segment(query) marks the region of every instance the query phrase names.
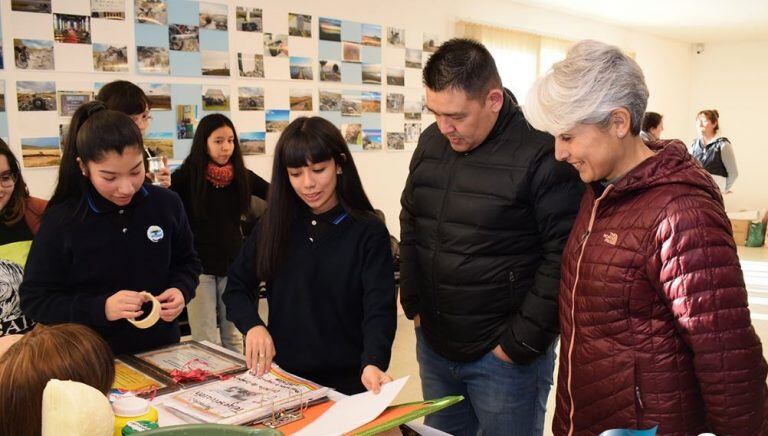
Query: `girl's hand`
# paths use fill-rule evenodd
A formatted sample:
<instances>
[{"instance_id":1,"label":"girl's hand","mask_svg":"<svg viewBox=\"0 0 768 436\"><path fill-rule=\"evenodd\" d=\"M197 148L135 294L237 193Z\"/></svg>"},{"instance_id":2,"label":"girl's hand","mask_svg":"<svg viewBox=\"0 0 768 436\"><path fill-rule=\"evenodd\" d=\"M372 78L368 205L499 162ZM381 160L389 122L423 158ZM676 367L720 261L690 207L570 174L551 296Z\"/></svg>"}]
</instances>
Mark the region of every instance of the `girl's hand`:
<instances>
[{"instance_id":1,"label":"girl's hand","mask_svg":"<svg viewBox=\"0 0 768 436\"><path fill-rule=\"evenodd\" d=\"M161 304L161 310L160 315L161 319L167 322L171 322L180 315L185 305L183 294L178 288L168 288L163 293L156 297Z\"/></svg>"},{"instance_id":2,"label":"girl's hand","mask_svg":"<svg viewBox=\"0 0 768 436\"><path fill-rule=\"evenodd\" d=\"M361 377L361 381L367 390L372 391L376 394L380 393L381 385L391 382L392 378L377 367L373 365L367 365L363 370Z\"/></svg>"},{"instance_id":3,"label":"girl's hand","mask_svg":"<svg viewBox=\"0 0 768 436\"><path fill-rule=\"evenodd\" d=\"M131 319L136 318L142 315L141 307L144 302L144 297L139 292L128 290L120 290L108 298L105 303L105 313L107 320L112 321L123 319Z\"/></svg>"},{"instance_id":4,"label":"girl's hand","mask_svg":"<svg viewBox=\"0 0 768 436\"><path fill-rule=\"evenodd\" d=\"M272 361L276 353L272 339L266 327L262 326L257 326L252 328L247 332L245 342L245 354L247 366L252 373L260 377L269 371L271 367Z\"/></svg>"}]
</instances>

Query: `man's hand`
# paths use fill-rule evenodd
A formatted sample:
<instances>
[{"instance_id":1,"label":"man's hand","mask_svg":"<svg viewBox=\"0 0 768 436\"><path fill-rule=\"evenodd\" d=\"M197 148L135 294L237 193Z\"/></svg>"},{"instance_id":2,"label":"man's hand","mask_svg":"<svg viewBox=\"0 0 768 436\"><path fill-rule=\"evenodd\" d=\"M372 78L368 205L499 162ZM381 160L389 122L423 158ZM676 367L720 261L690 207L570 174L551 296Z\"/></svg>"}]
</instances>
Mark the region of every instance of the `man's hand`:
<instances>
[{"instance_id":1,"label":"man's hand","mask_svg":"<svg viewBox=\"0 0 768 436\"><path fill-rule=\"evenodd\" d=\"M416 327L420 327L420 315L416 314L413 319L415 329Z\"/></svg>"},{"instance_id":2,"label":"man's hand","mask_svg":"<svg viewBox=\"0 0 768 436\"><path fill-rule=\"evenodd\" d=\"M500 345L497 345L492 351L497 358L505 362L510 363L514 363L507 355L503 350Z\"/></svg>"}]
</instances>

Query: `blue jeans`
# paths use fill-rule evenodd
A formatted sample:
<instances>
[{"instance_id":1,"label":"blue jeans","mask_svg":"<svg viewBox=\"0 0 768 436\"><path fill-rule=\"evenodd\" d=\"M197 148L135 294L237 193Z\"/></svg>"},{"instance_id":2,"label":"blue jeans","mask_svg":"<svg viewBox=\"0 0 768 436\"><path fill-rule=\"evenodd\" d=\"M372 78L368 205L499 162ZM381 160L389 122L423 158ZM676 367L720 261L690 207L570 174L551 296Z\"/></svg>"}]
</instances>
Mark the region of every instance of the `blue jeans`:
<instances>
[{"instance_id":1,"label":"blue jeans","mask_svg":"<svg viewBox=\"0 0 768 436\"><path fill-rule=\"evenodd\" d=\"M456 436L494 435L517 436L527 436L542 435L547 400L553 380L553 374L556 355L555 348L556 342L551 345L546 354L528 365L509 363L500 360L490 351L474 362L464 363L450 361L435 353L426 342L420 328L416 328L417 353L424 399L435 399L450 395L463 395L466 400L425 417L425 424Z\"/></svg>"}]
</instances>

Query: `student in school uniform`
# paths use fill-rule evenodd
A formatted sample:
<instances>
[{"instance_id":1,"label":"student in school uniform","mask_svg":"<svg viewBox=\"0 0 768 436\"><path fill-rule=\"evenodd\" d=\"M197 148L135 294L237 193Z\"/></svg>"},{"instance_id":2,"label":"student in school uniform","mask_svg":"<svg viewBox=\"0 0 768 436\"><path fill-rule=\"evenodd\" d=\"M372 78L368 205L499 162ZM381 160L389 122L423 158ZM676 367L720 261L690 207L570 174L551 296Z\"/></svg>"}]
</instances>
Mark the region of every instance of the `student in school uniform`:
<instances>
[{"instance_id":1,"label":"student in school uniform","mask_svg":"<svg viewBox=\"0 0 768 436\"><path fill-rule=\"evenodd\" d=\"M267 211L257 224L230 270L223 299L227 307L227 315L245 336L247 364L258 376L268 371L273 360L284 369L347 394L370 390L378 392L382 384L392 380L385 372L388 367L396 326L395 290L389 234L384 224L375 217L373 208L364 191L350 152L339 130L328 121L318 117L307 118L301 117L290 123L281 136L276 147ZM269 317L267 323L258 315L258 288L261 281L266 282Z\"/></svg>"},{"instance_id":2,"label":"student in school uniform","mask_svg":"<svg viewBox=\"0 0 768 436\"><path fill-rule=\"evenodd\" d=\"M30 251L20 292L22 311L42 324L77 323L88 325L102 335L115 354L139 352L179 341L180 333L176 319L193 296L201 269L193 244L192 235L181 200L174 192L145 183L142 137L139 130L125 114L107 109L103 103L96 101L81 106L74 115L64 147L58 182ZM141 316L147 311L141 308L148 298L141 291L152 293L161 304L160 320L144 331L126 321Z\"/></svg>"},{"instance_id":3,"label":"student in school uniform","mask_svg":"<svg viewBox=\"0 0 768 436\"><path fill-rule=\"evenodd\" d=\"M104 85L96 96L96 100L103 102L108 109L119 111L127 115L137 126L140 130L143 137L145 135L151 123L152 118L151 111L151 101L140 87L131 82L123 80L117 80ZM167 166L167 158L164 158L166 165L160 170L158 174L147 172L147 177L154 182L156 177L159 186L168 188L171 182L170 171ZM155 157L155 153L145 146L144 151L147 158Z\"/></svg>"},{"instance_id":4,"label":"student in school uniform","mask_svg":"<svg viewBox=\"0 0 768 436\"><path fill-rule=\"evenodd\" d=\"M252 195L266 200L269 183L245 167L235 127L230 119L220 114L211 114L201 119L195 133L190 153L181 166L172 175L171 189L177 192L183 201L193 231L195 248L200 257L203 268L195 298L187 307L188 316L192 335L195 340L205 340L222 345L228 349L243 353L242 336L233 323L226 319L226 311L221 297L226 286L228 268L237 255L242 245L241 217L248 214ZM217 332L217 319L220 327Z\"/></svg>"}]
</instances>

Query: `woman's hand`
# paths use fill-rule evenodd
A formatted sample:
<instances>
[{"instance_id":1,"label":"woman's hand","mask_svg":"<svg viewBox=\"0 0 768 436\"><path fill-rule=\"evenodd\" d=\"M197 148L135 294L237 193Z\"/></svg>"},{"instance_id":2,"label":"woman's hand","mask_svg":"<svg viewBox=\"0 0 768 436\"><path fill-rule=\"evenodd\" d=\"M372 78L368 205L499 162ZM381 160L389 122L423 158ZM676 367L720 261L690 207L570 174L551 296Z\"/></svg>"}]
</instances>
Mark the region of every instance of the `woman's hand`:
<instances>
[{"instance_id":1,"label":"woman's hand","mask_svg":"<svg viewBox=\"0 0 768 436\"><path fill-rule=\"evenodd\" d=\"M168 288L163 293L156 297L161 306L160 318L164 321L171 322L179 316L185 306L184 298L182 292L177 288Z\"/></svg>"},{"instance_id":2,"label":"woman's hand","mask_svg":"<svg viewBox=\"0 0 768 436\"><path fill-rule=\"evenodd\" d=\"M367 390L372 391L376 394L380 393L381 385L391 382L392 378L377 367L373 365L367 365L363 370L361 377L361 381Z\"/></svg>"},{"instance_id":3,"label":"woman's hand","mask_svg":"<svg viewBox=\"0 0 768 436\"><path fill-rule=\"evenodd\" d=\"M170 170L168 167L168 160L167 156L162 156L162 158L164 165L158 173L149 173L149 176L153 183L159 183L161 187L168 188L171 186L171 179Z\"/></svg>"},{"instance_id":4,"label":"woman's hand","mask_svg":"<svg viewBox=\"0 0 768 436\"><path fill-rule=\"evenodd\" d=\"M276 353L272 339L266 327L262 326L257 326L252 328L247 332L245 340L245 354L247 366L252 373L260 377L269 371L274 357Z\"/></svg>"},{"instance_id":5,"label":"woman's hand","mask_svg":"<svg viewBox=\"0 0 768 436\"><path fill-rule=\"evenodd\" d=\"M120 290L106 299L105 306L105 313L107 320L112 321L123 319L131 319L139 317L143 314L141 307L144 302L144 296L137 291L125 290Z\"/></svg>"}]
</instances>

